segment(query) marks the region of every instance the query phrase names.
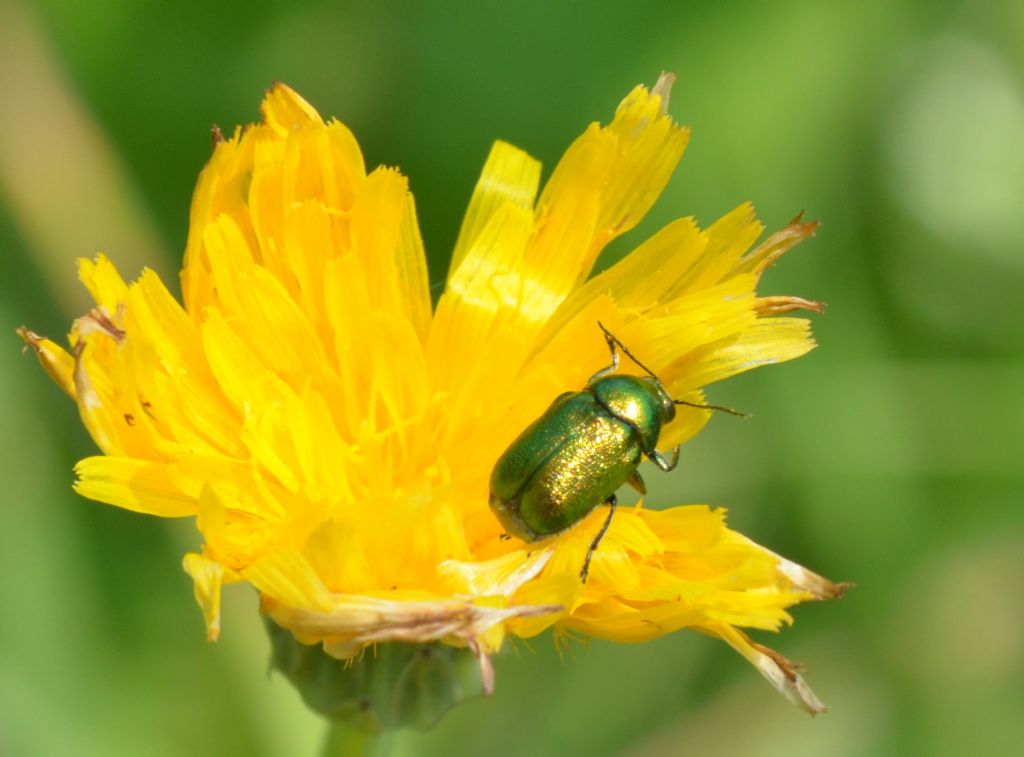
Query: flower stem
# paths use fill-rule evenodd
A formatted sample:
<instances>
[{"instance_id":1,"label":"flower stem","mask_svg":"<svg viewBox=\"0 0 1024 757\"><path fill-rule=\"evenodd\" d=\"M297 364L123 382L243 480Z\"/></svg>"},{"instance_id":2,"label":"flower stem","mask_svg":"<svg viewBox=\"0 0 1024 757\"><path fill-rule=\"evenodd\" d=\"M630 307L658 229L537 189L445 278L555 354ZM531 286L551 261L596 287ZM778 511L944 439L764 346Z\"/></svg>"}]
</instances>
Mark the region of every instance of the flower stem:
<instances>
[{"instance_id":1,"label":"flower stem","mask_svg":"<svg viewBox=\"0 0 1024 757\"><path fill-rule=\"evenodd\" d=\"M387 757L391 754L394 743L394 731L384 730L374 733L349 726L342 722L330 720L321 752L322 757Z\"/></svg>"}]
</instances>

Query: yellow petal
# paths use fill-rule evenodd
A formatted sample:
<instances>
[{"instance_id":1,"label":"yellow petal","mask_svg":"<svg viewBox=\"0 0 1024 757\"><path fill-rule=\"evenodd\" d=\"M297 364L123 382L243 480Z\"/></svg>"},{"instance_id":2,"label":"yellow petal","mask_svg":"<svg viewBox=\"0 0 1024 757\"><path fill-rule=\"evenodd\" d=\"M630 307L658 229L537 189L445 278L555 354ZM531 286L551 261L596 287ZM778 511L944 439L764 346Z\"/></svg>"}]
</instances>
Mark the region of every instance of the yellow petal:
<instances>
[{"instance_id":1,"label":"yellow petal","mask_svg":"<svg viewBox=\"0 0 1024 757\"><path fill-rule=\"evenodd\" d=\"M78 479L73 488L83 496L134 511L164 517L181 517L196 514L198 504L195 499L184 494L170 481L166 463L107 456L97 456L83 459L74 467Z\"/></svg>"},{"instance_id":2,"label":"yellow petal","mask_svg":"<svg viewBox=\"0 0 1024 757\"><path fill-rule=\"evenodd\" d=\"M309 562L328 588L336 592L356 593L372 591L380 586L378 571L366 556L365 537L358 529L356 520L338 518L325 521L313 533L305 546L304 553Z\"/></svg>"},{"instance_id":3,"label":"yellow petal","mask_svg":"<svg viewBox=\"0 0 1024 757\"><path fill-rule=\"evenodd\" d=\"M425 343L428 335L432 313L429 277L426 257L417 217L413 195L407 192L405 199L405 211L402 218L397 254L397 274L400 290L407 317L421 343Z\"/></svg>"},{"instance_id":4,"label":"yellow petal","mask_svg":"<svg viewBox=\"0 0 1024 757\"><path fill-rule=\"evenodd\" d=\"M728 277L742 271L735 270L737 263L761 234L764 227L758 220L751 205L744 203L731 211L707 228L704 233L707 242L700 256L688 270L672 286L665 298L677 298L718 284ZM751 280L756 283L756 276Z\"/></svg>"},{"instance_id":5,"label":"yellow petal","mask_svg":"<svg viewBox=\"0 0 1024 757\"><path fill-rule=\"evenodd\" d=\"M506 203L525 210L532 210L539 184L541 164L525 152L503 141L496 141L492 147L467 208L449 266L450 274L456 271L470 248L486 227L492 216Z\"/></svg>"},{"instance_id":6,"label":"yellow petal","mask_svg":"<svg viewBox=\"0 0 1024 757\"><path fill-rule=\"evenodd\" d=\"M205 226L202 243L208 256L207 273L205 278L216 293L216 308L230 316L244 316L239 299L239 289L254 268L253 252L249 241L237 222L227 214L222 214Z\"/></svg>"},{"instance_id":7,"label":"yellow petal","mask_svg":"<svg viewBox=\"0 0 1024 757\"><path fill-rule=\"evenodd\" d=\"M742 271L750 271L759 275L785 253L794 246L805 239L814 235L819 225L817 221L803 222L801 213L784 228L768 237L764 242L740 260L736 267L737 272Z\"/></svg>"},{"instance_id":8,"label":"yellow petal","mask_svg":"<svg viewBox=\"0 0 1024 757\"><path fill-rule=\"evenodd\" d=\"M543 344L551 338L598 295L610 296L625 312L646 312L660 303L671 288L692 266L708 242L691 218L677 220L667 225L616 264L579 287L554 313L538 341Z\"/></svg>"},{"instance_id":9,"label":"yellow petal","mask_svg":"<svg viewBox=\"0 0 1024 757\"><path fill-rule=\"evenodd\" d=\"M689 381L698 385L706 385L757 367L782 362L800 357L814 348L815 343L810 334L810 324L806 319L792 318L768 318L758 320L736 338L723 344L711 344L696 351L692 366L687 373Z\"/></svg>"},{"instance_id":10,"label":"yellow petal","mask_svg":"<svg viewBox=\"0 0 1024 757\"><path fill-rule=\"evenodd\" d=\"M221 589L224 583L232 583L242 580L240 576L215 560L199 554L189 553L183 558L183 568L193 581L195 596L203 614L208 641L217 641L221 628L220 618L221 600Z\"/></svg>"},{"instance_id":11,"label":"yellow petal","mask_svg":"<svg viewBox=\"0 0 1024 757\"><path fill-rule=\"evenodd\" d=\"M40 364L53 381L67 394L72 398L76 399L76 393L73 376L74 368L74 359L71 354L52 341L24 327L20 327L15 331L35 353Z\"/></svg>"},{"instance_id":12,"label":"yellow petal","mask_svg":"<svg viewBox=\"0 0 1024 757\"><path fill-rule=\"evenodd\" d=\"M125 302L128 288L109 259L101 254L93 261L83 258L79 258L78 263L80 279L87 288L97 304L106 310L109 315L115 313L119 304Z\"/></svg>"},{"instance_id":13,"label":"yellow petal","mask_svg":"<svg viewBox=\"0 0 1024 757\"><path fill-rule=\"evenodd\" d=\"M459 267L453 273L437 307L428 344L428 358L433 374L433 384L438 390L452 392L453 410L459 408L457 393L473 396L477 388L489 381L508 382L508 367L526 348L520 341L518 354L513 346L517 336L512 327L526 288L537 285L521 276L522 250L531 232L531 217L527 211L505 203L490 219ZM463 429L465 420L456 411L449 423L455 429Z\"/></svg>"},{"instance_id":14,"label":"yellow petal","mask_svg":"<svg viewBox=\"0 0 1024 757\"><path fill-rule=\"evenodd\" d=\"M261 113L265 123L271 127L279 136L287 136L291 130L300 130L309 126L322 125L322 120L316 110L293 90L285 84L277 82L268 91L261 106Z\"/></svg>"},{"instance_id":15,"label":"yellow petal","mask_svg":"<svg viewBox=\"0 0 1024 757\"><path fill-rule=\"evenodd\" d=\"M150 406L148 410L161 420L175 437L189 441L207 450L239 455L240 447L237 437L239 417L227 403L210 370L198 327L169 292L155 273L147 270L130 288L125 318L126 330L132 334L133 349L139 350L139 358L134 363L137 373L136 381Z\"/></svg>"},{"instance_id":16,"label":"yellow petal","mask_svg":"<svg viewBox=\"0 0 1024 757\"><path fill-rule=\"evenodd\" d=\"M478 597L489 596L512 596L528 581L536 577L549 561L553 551L548 549L535 551L519 550L488 561L469 562L452 560L446 560L437 566L438 588L454 594L465 594Z\"/></svg>"},{"instance_id":17,"label":"yellow petal","mask_svg":"<svg viewBox=\"0 0 1024 757\"><path fill-rule=\"evenodd\" d=\"M110 369L115 361L119 342L125 334L114 327L100 311L95 311L75 321L72 337L75 341L73 378L80 417L96 443L106 454L121 455L126 451L123 436L127 429L128 418L121 413L115 403L115 389L110 374Z\"/></svg>"},{"instance_id":18,"label":"yellow petal","mask_svg":"<svg viewBox=\"0 0 1024 757\"><path fill-rule=\"evenodd\" d=\"M689 137L689 130L676 125L666 113L672 77L664 74L652 92L639 85L621 102L611 124L603 129L593 125L570 147L554 171L539 200L537 212L554 216L564 208L576 205L581 194L594 194L599 208L593 223L592 235L580 249L564 250L563 255L577 257L577 280L584 278L589 272L597 253L614 237L634 227L643 218L663 189L682 155Z\"/></svg>"},{"instance_id":19,"label":"yellow petal","mask_svg":"<svg viewBox=\"0 0 1024 757\"><path fill-rule=\"evenodd\" d=\"M421 251L416 240L404 240L402 232L411 233L406 219L411 207L408 202L408 181L395 170L380 168L370 174L360 187L351 210L351 250L362 262L368 284L371 307L397 316L409 313L404 297L409 296L415 310L422 311L425 297L429 297L424 260L416 257ZM411 249L405 246L411 241Z\"/></svg>"},{"instance_id":20,"label":"yellow petal","mask_svg":"<svg viewBox=\"0 0 1024 757\"><path fill-rule=\"evenodd\" d=\"M707 632L723 639L747 659L768 680L771 685L791 702L812 715L826 712L828 708L821 702L799 674L799 667L776 652L752 641L744 633L731 626L723 625L707 628Z\"/></svg>"},{"instance_id":21,"label":"yellow petal","mask_svg":"<svg viewBox=\"0 0 1024 757\"><path fill-rule=\"evenodd\" d=\"M296 551L285 549L269 551L254 563L241 571L246 580L262 593L287 606L298 608L308 608L315 612L329 612L335 605L335 601L306 558Z\"/></svg>"},{"instance_id":22,"label":"yellow petal","mask_svg":"<svg viewBox=\"0 0 1024 757\"><path fill-rule=\"evenodd\" d=\"M204 308L215 301L217 292L207 274L210 267L210 254L203 241L208 224L222 216L231 218L238 224L251 227L246 206L252 174L254 139L242 139L240 128L230 140L218 140L210 160L200 175L191 205L189 231L181 277L182 291L185 305L190 314L198 318Z\"/></svg>"}]
</instances>

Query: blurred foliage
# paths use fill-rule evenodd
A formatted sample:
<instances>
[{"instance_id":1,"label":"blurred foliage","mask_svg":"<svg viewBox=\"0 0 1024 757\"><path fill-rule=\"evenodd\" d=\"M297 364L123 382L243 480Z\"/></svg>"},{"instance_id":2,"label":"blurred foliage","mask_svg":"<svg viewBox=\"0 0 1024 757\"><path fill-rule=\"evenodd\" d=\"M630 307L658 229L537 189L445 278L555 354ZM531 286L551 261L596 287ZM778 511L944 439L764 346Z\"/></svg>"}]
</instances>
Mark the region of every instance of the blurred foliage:
<instances>
[{"instance_id":1,"label":"blurred foliage","mask_svg":"<svg viewBox=\"0 0 1024 757\"><path fill-rule=\"evenodd\" d=\"M821 349L794 364L748 374L711 389L710 398L755 413L750 423L720 418L686 449L677 475L651 477L650 505L701 501L729 506L733 527L833 579L855 580L859 587L840 603L796 608L798 622L771 645L810 666L809 680L833 712L813 720L786 703L722 643L684 633L633 648L596 642L562 661L544 637L497 659L497 695L461 706L429 734L403 733L393 745L396 754L960 755L1017 753L1024 743L1023 583L1024 351L1024 5L1017 0L921 2L573 2L379 3L297 1L137 3L4 0L0 7L0 318L10 337L0 356L0 603L0 755L314 754L324 728L281 676L266 677L269 646L250 591L227 591L223 641L208 646L179 559L198 539L190 525L141 517L77 499L69 489L73 463L94 450L71 405L20 350L12 329L22 323L58 338L87 301L75 282L75 258L105 250L128 277L147 264L173 281L186 233L191 187L209 152L209 128L252 122L264 87L280 79L353 128L371 164L399 165L412 180L435 280L440 280L467 200L491 139L506 138L551 164L589 120L605 119L628 88L670 69L680 75L670 110L694 132L681 169L643 226L607 254L606 264L673 216L694 214L705 225L743 200L752 200L770 228L804 209L825 226L767 278L765 290L826 300L830 311L815 321Z\"/></svg>"}]
</instances>

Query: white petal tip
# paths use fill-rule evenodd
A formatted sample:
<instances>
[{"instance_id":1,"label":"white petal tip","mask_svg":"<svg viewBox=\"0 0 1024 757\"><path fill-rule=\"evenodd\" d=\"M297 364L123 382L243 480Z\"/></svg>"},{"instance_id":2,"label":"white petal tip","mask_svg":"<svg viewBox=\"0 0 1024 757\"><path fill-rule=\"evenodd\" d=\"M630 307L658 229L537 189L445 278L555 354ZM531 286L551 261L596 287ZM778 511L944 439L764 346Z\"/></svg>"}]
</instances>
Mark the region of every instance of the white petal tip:
<instances>
[{"instance_id":1,"label":"white petal tip","mask_svg":"<svg viewBox=\"0 0 1024 757\"><path fill-rule=\"evenodd\" d=\"M676 80L675 74L668 72L662 72L651 91L660 98L660 111L662 115L667 114L671 90Z\"/></svg>"},{"instance_id":2,"label":"white petal tip","mask_svg":"<svg viewBox=\"0 0 1024 757\"><path fill-rule=\"evenodd\" d=\"M765 678L788 700L813 716L828 711L827 707L814 693L799 673L799 666L778 653L762 645L751 642L755 655L752 661Z\"/></svg>"}]
</instances>

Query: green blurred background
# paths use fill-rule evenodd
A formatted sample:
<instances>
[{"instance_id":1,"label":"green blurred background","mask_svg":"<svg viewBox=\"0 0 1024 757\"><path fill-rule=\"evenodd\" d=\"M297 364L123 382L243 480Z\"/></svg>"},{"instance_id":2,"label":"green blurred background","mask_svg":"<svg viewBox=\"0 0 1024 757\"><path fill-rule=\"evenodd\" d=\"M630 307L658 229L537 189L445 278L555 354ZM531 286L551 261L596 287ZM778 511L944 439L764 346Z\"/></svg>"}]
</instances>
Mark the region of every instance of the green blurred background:
<instances>
[{"instance_id":1,"label":"green blurred background","mask_svg":"<svg viewBox=\"0 0 1024 757\"><path fill-rule=\"evenodd\" d=\"M729 506L732 526L791 558L858 588L840 602L799 607L794 628L758 639L807 664L809 681L833 711L814 720L779 698L747 663L717 641L686 632L633 648L598 642L561 662L545 637L497 659L497 695L462 706L430 734L404 733L395 746L399 754L876 755L1010 754L1024 751L1024 515L1021 511L1024 359L1024 5L1018 0L984 2L787 2L459 3L198 2L152 3L0 0L0 325L8 334L0 366L0 755L309 755L317 751L324 729L280 676L266 676L268 646L250 590L227 591L223 639L209 646L179 556L199 541L191 525L142 517L79 499L70 490L72 464L94 449L71 404L20 349L12 330L22 323L59 339L88 302L75 277L75 258L105 251L129 278L148 265L173 281L181 259L193 183L210 152L209 128L255 121L262 92L274 79L289 82L320 110L350 124L371 163L398 165L411 178L435 280L441 280L463 209L492 139L505 138L541 158L548 169L587 121L609 118L620 97L665 69L679 74L670 111L694 129L690 148L663 198L629 244L677 216L695 214L703 226L748 198L772 229L804 209L824 227L768 275L763 290L825 300L830 310L815 322L821 348L798 362L748 374L711 389L711 399L753 412L749 423L719 417L686 450L678 473L651 477L650 506L696 501Z\"/></svg>"}]
</instances>

